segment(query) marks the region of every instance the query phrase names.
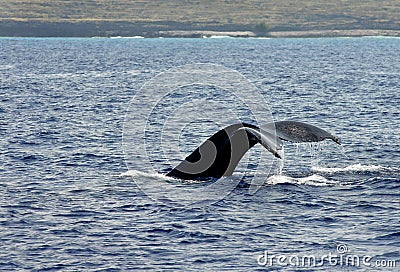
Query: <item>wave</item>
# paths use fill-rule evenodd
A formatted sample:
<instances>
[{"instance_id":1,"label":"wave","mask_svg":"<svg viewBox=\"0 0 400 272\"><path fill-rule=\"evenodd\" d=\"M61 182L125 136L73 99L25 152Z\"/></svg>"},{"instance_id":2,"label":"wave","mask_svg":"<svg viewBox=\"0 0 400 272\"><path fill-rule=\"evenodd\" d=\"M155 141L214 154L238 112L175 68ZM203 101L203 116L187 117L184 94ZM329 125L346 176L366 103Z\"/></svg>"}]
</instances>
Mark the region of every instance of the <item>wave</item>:
<instances>
[{"instance_id":1,"label":"wave","mask_svg":"<svg viewBox=\"0 0 400 272\"><path fill-rule=\"evenodd\" d=\"M227 35L212 35L206 38L216 39L223 38L221 39L228 38L234 38L234 37Z\"/></svg>"},{"instance_id":2,"label":"wave","mask_svg":"<svg viewBox=\"0 0 400 272\"><path fill-rule=\"evenodd\" d=\"M16 66L14 65L7 64L5 65L0 65L0 70L7 70L12 69Z\"/></svg>"},{"instance_id":3,"label":"wave","mask_svg":"<svg viewBox=\"0 0 400 272\"><path fill-rule=\"evenodd\" d=\"M112 39L142 39L146 37L143 36L112 36L108 38Z\"/></svg>"},{"instance_id":4,"label":"wave","mask_svg":"<svg viewBox=\"0 0 400 272\"><path fill-rule=\"evenodd\" d=\"M370 165L354 164L349 166L341 167L328 167L314 166L310 169L314 172L319 173L338 173L343 172L341 173L348 172L369 172L390 171L395 171L395 169L378 165Z\"/></svg>"},{"instance_id":5,"label":"wave","mask_svg":"<svg viewBox=\"0 0 400 272\"><path fill-rule=\"evenodd\" d=\"M265 184L267 185L290 184L302 185L319 186L330 186L339 184L339 181L328 179L320 175L316 174L311 175L306 177L293 177L277 174L267 178ZM172 177L169 177L163 174L154 172L145 172L137 170L129 170L122 173L118 176L121 177L145 178L157 179L167 181L176 181L176 179ZM185 181L185 183L204 183L204 181L198 182L200 181Z\"/></svg>"},{"instance_id":6,"label":"wave","mask_svg":"<svg viewBox=\"0 0 400 272\"><path fill-rule=\"evenodd\" d=\"M310 169L315 173L305 177L295 177L287 176L281 173L273 175L267 178L265 184L267 185L290 184L300 185L321 186L332 186L341 184L345 184L342 181L325 177L320 174L348 173L360 173L364 172L367 173L371 172L390 171L398 171L393 168L376 165L370 165L354 164L343 167L328 167L314 166ZM176 179L157 172L145 172L137 170L129 170L124 172L119 175L120 177L149 178L167 181L176 181ZM185 181L185 183L204 183L204 181L201 182L197 181ZM249 173L243 171L242 175L249 174Z\"/></svg>"},{"instance_id":7,"label":"wave","mask_svg":"<svg viewBox=\"0 0 400 272\"><path fill-rule=\"evenodd\" d=\"M283 175L274 175L270 177L267 179L266 184L272 185L283 184L292 184L301 185L322 186L330 186L339 184L339 181L333 180L331 180L317 174L315 174L306 177L296 178Z\"/></svg>"},{"instance_id":8,"label":"wave","mask_svg":"<svg viewBox=\"0 0 400 272\"><path fill-rule=\"evenodd\" d=\"M125 172L124 172L119 175L121 177L139 177L156 178L165 180L166 179L170 180L174 180L174 178L169 177L163 174L155 172L145 172L137 170L129 170Z\"/></svg>"}]
</instances>

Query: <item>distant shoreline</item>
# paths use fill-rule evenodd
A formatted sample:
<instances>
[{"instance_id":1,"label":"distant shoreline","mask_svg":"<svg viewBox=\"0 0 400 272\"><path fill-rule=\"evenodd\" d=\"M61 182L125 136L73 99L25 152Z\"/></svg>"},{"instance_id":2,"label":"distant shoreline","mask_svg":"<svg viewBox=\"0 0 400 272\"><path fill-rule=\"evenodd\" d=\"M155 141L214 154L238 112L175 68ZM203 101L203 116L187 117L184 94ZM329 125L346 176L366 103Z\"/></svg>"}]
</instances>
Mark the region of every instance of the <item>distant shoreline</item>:
<instances>
[{"instance_id":1,"label":"distant shoreline","mask_svg":"<svg viewBox=\"0 0 400 272\"><path fill-rule=\"evenodd\" d=\"M373 36L377 36L400 37L400 30L395 30L357 29L352 30L320 30L298 31L273 31L269 32L265 35L258 35L251 31L180 31L160 31L160 37L195 38L226 37L238 37L261 38L312 38L335 37L356 37Z\"/></svg>"},{"instance_id":2,"label":"distant shoreline","mask_svg":"<svg viewBox=\"0 0 400 272\"><path fill-rule=\"evenodd\" d=\"M262 38L266 39L281 38L319 38L352 37L400 37L400 30L376 30L369 29L365 30L322 30L300 31L275 31L267 33L267 35L257 35L253 32L249 31L174 31L162 31L156 35L145 36L140 35L126 36L121 35L113 36L86 36L78 35L80 36L68 35L40 35L36 36L32 35L27 36L7 35L0 35L1 38L151 38L226 38Z\"/></svg>"},{"instance_id":3,"label":"distant shoreline","mask_svg":"<svg viewBox=\"0 0 400 272\"><path fill-rule=\"evenodd\" d=\"M183 31L179 30L173 31L161 31L156 34L148 35L139 35L125 36L121 35L113 36L93 36L55 35L40 35L36 36L32 35L27 36L8 35L0 36L3 38L323 38L346 37L380 37L378 36L387 37L400 37L400 30L387 30L365 29L357 29L353 30L317 30L295 31L273 31L269 32L265 35L258 35L251 31L211 31L205 30Z\"/></svg>"},{"instance_id":4,"label":"distant shoreline","mask_svg":"<svg viewBox=\"0 0 400 272\"><path fill-rule=\"evenodd\" d=\"M161 37L166 38L203 38L227 36L228 37L291 38L310 38L333 37L351 37L374 36L387 36L400 37L400 29L376 29L360 28L356 26L348 26L344 29L328 29L311 29L291 28L278 26L259 32L254 31L254 25L246 25L232 24L220 25L216 24L202 25L198 25L194 23L170 22L161 21L153 22L100 21L61 22L31 21L5 20L0 20L0 37L104 37L134 37L157 38Z\"/></svg>"},{"instance_id":5,"label":"distant shoreline","mask_svg":"<svg viewBox=\"0 0 400 272\"><path fill-rule=\"evenodd\" d=\"M323 37L353 37L376 36L383 36L396 37L400 37L400 30L389 30L367 29L356 29L352 30L321 30L299 31L290 31L270 32L270 37L281 38L279 37L291 38L314 37L318 38Z\"/></svg>"}]
</instances>

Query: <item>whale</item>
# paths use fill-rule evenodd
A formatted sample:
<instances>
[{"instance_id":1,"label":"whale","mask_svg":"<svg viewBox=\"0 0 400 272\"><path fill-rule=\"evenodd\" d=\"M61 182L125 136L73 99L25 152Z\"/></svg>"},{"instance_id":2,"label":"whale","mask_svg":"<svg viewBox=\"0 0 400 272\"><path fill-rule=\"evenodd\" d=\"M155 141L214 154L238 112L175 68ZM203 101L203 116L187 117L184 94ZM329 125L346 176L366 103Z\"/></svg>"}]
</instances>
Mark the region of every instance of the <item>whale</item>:
<instances>
[{"instance_id":1,"label":"whale","mask_svg":"<svg viewBox=\"0 0 400 272\"><path fill-rule=\"evenodd\" d=\"M340 139L325 130L310 124L297 121L277 121L258 126L247 123L239 123L228 126L218 131L206 140L173 169L166 174L167 176L185 180L204 180L212 178L218 179L225 176L231 176L240 161L247 151L257 144L261 144L265 148L276 158L282 159L283 141L295 143L314 142L318 142L328 139L333 140L336 144L341 144Z\"/></svg>"}]
</instances>

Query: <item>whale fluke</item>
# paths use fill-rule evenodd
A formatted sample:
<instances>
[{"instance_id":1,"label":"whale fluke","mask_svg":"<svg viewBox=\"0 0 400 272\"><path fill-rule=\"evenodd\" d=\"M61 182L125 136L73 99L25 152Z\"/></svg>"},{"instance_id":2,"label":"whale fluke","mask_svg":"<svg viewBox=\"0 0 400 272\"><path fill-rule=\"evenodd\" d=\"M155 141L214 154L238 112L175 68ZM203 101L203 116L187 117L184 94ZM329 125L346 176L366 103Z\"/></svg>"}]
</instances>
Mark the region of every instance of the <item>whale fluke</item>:
<instances>
[{"instance_id":1,"label":"whale fluke","mask_svg":"<svg viewBox=\"0 0 400 272\"><path fill-rule=\"evenodd\" d=\"M339 139L328 132L322 129L312 125L301 122L291 121L280 121L272 123L262 126L262 129L269 131L273 131L275 129L277 136L282 140L283 140L295 143L310 142L315 142L322 141L326 139L330 139L337 143L337 144L341 144Z\"/></svg>"},{"instance_id":2,"label":"whale fluke","mask_svg":"<svg viewBox=\"0 0 400 272\"><path fill-rule=\"evenodd\" d=\"M336 143L340 144L339 139L328 132L322 129L312 125L300 122L290 121L280 121L267 124L260 128L252 124L242 123L231 125L217 132L209 138L197 148L178 165L167 174L167 176L188 180L192 180L212 178L218 178L231 175L241 159L248 150L258 143L262 145L276 157L281 158L279 151L282 150L283 145L282 140L296 143L305 142L316 142L331 138Z\"/></svg>"}]
</instances>

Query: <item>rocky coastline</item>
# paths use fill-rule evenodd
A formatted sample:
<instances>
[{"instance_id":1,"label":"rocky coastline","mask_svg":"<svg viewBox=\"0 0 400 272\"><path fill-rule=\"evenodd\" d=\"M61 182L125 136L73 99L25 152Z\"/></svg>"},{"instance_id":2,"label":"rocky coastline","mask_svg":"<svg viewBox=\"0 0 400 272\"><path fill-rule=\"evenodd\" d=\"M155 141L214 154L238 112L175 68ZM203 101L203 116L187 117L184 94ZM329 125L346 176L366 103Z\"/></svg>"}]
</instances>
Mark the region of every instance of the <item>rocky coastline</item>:
<instances>
[{"instance_id":1,"label":"rocky coastline","mask_svg":"<svg viewBox=\"0 0 400 272\"><path fill-rule=\"evenodd\" d=\"M244 38L248 37L252 38L256 37L279 38L307 38L330 37L352 37L375 36L387 36L400 37L400 30L392 29L311 29L304 30L300 29L281 28L277 27L261 33L253 30L254 26L233 24L227 25L219 25L207 24L199 25L195 23L161 22L127 22L109 21L57 22L29 21L17 21L10 20L6 21L0 21L0 36L3 37L133 37L156 38L160 37L167 38L199 38L222 37L239 37Z\"/></svg>"}]
</instances>

